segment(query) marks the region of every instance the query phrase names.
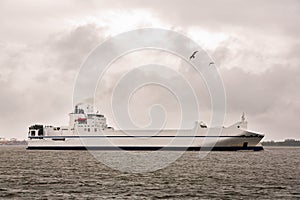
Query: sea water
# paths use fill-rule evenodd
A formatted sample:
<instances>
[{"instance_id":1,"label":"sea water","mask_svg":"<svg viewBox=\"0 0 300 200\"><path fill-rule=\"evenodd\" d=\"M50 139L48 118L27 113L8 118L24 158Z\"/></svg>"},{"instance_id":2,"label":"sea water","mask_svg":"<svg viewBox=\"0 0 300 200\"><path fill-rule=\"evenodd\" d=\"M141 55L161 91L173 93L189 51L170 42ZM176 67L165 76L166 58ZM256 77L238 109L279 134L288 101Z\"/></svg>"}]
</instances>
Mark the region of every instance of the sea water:
<instances>
[{"instance_id":1,"label":"sea water","mask_svg":"<svg viewBox=\"0 0 300 200\"><path fill-rule=\"evenodd\" d=\"M110 168L97 160L87 151L64 151L26 150L26 146L0 146L0 198L23 199L138 199L252 199L300 199L300 148L275 148L267 147L264 151L254 152L210 152L204 159L199 159L199 152L185 152L182 157L165 168L152 172L135 174L122 172Z\"/></svg>"}]
</instances>

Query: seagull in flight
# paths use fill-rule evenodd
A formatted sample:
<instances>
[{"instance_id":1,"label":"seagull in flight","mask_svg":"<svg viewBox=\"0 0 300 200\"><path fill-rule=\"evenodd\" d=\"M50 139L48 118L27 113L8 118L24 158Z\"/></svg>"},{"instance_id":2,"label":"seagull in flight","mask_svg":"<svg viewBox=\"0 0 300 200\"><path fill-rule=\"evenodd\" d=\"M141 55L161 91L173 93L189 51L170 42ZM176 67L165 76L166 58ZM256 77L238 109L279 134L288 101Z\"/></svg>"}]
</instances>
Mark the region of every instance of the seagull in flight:
<instances>
[{"instance_id":1,"label":"seagull in flight","mask_svg":"<svg viewBox=\"0 0 300 200\"><path fill-rule=\"evenodd\" d=\"M190 57L190 60L194 58L195 58L195 54L199 52L198 51L196 51L194 52L193 53Z\"/></svg>"},{"instance_id":2,"label":"seagull in flight","mask_svg":"<svg viewBox=\"0 0 300 200\"><path fill-rule=\"evenodd\" d=\"M214 62L210 62L209 65L210 67L210 65L214 65L215 63Z\"/></svg>"}]
</instances>

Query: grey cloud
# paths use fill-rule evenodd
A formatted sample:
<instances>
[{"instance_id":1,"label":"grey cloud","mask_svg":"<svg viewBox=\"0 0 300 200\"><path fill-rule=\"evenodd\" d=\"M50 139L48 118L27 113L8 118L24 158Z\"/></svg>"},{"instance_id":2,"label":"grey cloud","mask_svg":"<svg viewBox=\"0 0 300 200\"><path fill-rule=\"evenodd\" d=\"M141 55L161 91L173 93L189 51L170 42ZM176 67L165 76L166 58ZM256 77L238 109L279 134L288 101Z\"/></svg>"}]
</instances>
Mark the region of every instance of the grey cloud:
<instances>
[{"instance_id":1,"label":"grey cloud","mask_svg":"<svg viewBox=\"0 0 300 200\"><path fill-rule=\"evenodd\" d=\"M1 105L0 108L2 116L0 120L1 131L0 136L25 138L28 126L33 123L47 123L52 122L58 125L68 122L66 114L72 109L72 98L73 86L76 76L78 70L85 57L100 40L100 35L104 32L92 25L86 26L82 26L68 32L57 34L45 41L34 45L17 47L6 45L1 47L0 66L1 71L0 82L0 89L1 93L0 98ZM13 127L12 124L18 124Z\"/></svg>"},{"instance_id":2,"label":"grey cloud","mask_svg":"<svg viewBox=\"0 0 300 200\"><path fill-rule=\"evenodd\" d=\"M241 31L246 27L257 31L261 34L283 35L291 37L298 37L300 30L298 15L300 8L300 3L296 0L289 0L284 3L280 0L263 0L265 1L256 0L249 2L236 0L210 1L206 1L192 0L187 2L182 0L168 0L163 3L160 1L136 1L138 0L124 1L114 0L112 1L87 1L89 2L71 1L56 2L48 1L39 2L33 1L28 1L23 4L17 1L1 1L2 5L0 9L0 23L3 28L1 36L5 36L14 40L22 38L27 42L27 38L31 38L32 40L44 38L45 34L60 30L65 30L64 28L66 21L79 19L86 16L96 16L103 11L128 12L138 9L146 10L156 17L166 22L172 26L176 26L186 28L190 26L195 26L219 32L230 31ZM31 33L36 30L36 34Z\"/></svg>"},{"instance_id":3,"label":"grey cloud","mask_svg":"<svg viewBox=\"0 0 300 200\"><path fill-rule=\"evenodd\" d=\"M83 60L93 48L109 33L104 26L89 24L71 28L67 20L75 20L92 16L97 19L99 13L108 11L117 13L121 11L129 13L136 10L142 10L148 12L153 16L171 27L178 28L184 32L190 28L195 27L214 32L221 32L230 36L229 40L225 41L215 49L209 50L215 61L219 64L227 92L228 113L227 123L232 122L244 111L248 114L250 125L254 129L261 129L268 134L267 138L280 139L288 137L299 138L299 94L298 90L299 82L299 36L300 32L299 19L300 3L296 0L291 0L284 2L280 0L248 1L227 0L223 1L183 1L179 0L167 1L134 1L91 1L87 2L71 1L57 2L47 1L39 2L1 1L0 12L1 41L0 52L0 90L1 112L4 117L0 118L1 136L25 138L29 123L39 122L59 124L67 121L66 113L71 110L71 100L73 85L77 72ZM208 102L204 87L198 85L199 97L205 96L202 107L204 111ZM185 71L191 80L198 79L193 76L192 71ZM229 46L233 44L239 45L236 52ZM263 64L263 70L256 69ZM159 94L153 99L159 101ZM203 117L207 119L209 115Z\"/></svg>"},{"instance_id":4,"label":"grey cloud","mask_svg":"<svg viewBox=\"0 0 300 200\"><path fill-rule=\"evenodd\" d=\"M298 133L298 122L300 119L298 113L300 110L299 102L300 96L298 89L300 82L298 78L300 72L299 68L290 68L283 66L276 66L262 73L257 74L246 72L241 69L236 68L221 70L226 88L227 99L228 119L238 115L242 112L246 112L251 120L252 127L259 128L268 134L266 135L268 139L282 139L287 137L291 138L299 136Z\"/></svg>"},{"instance_id":5,"label":"grey cloud","mask_svg":"<svg viewBox=\"0 0 300 200\"><path fill-rule=\"evenodd\" d=\"M103 29L104 28L100 28L93 24L89 24L85 26L80 26L76 28L68 33L60 33L54 34L50 37L45 45L49 45L49 51L52 52L53 59L55 59L57 64L62 67L66 70L70 70L75 69L77 70L83 61L87 56L92 49L98 45L100 41L103 41L105 33Z\"/></svg>"}]
</instances>

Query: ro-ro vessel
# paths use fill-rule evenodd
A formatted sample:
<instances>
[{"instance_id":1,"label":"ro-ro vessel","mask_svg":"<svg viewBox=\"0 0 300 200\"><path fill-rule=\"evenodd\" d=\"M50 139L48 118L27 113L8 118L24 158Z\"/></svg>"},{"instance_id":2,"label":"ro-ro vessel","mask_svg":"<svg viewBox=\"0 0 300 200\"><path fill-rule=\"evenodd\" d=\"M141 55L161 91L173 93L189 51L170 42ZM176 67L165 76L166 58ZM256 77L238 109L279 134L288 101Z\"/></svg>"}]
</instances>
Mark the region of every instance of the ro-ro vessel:
<instances>
[{"instance_id":1,"label":"ro-ro vessel","mask_svg":"<svg viewBox=\"0 0 300 200\"><path fill-rule=\"evenodd\" d=\"M165 150L222 150L230 151L243 150L264 150L260 143L264 135L261 133L251 131L247 129L247 122L243 114L241 121L227 127L207 127L203 122L196 122L193 128L189 129L175 130L170 129L160 130L115 130L107 125L105 116L93 111L92 105L82 103L75 106L74 111L69 114L69 125L60 127L40 125L33 125L29 127L28 138L28 145L27 149L79 150L91 149L94 150L118 150L122 149L129 150L156 150L160 149Z\"/></svg>"}]
</instances>

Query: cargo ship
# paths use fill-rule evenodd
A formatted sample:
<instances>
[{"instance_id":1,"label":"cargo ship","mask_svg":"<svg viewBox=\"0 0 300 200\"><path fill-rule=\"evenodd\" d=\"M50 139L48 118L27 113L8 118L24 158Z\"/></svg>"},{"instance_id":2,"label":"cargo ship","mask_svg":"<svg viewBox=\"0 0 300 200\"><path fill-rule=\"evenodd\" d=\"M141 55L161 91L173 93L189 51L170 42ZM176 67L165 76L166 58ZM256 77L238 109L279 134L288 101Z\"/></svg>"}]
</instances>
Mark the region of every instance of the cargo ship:
<instances>
[{"instance_id":1,"label":"cargo ship","mask_svg":"<svg viewBox=\"0 0 300 200\"><path fill-rule=\"evenodd\" d=\"M28 138L28 144L27 149L52 150L133 150L137 151L144 150L178 150L182 151L187 150L228 151L251 150L255 151L264 150L260 142L264 136L264 134L247 129L247 122L243 113L241 120L227 127L208 127L205 123L196 121L194 125L191 129L173 129L151 130L146 129L136 130L116 130L112 127L108 126L104 115L95 112L92 105L85 103L76 104L74 111L69 114L69 126L53 126L36 124L29 127Z\"/></svg>"}]
</instances>

